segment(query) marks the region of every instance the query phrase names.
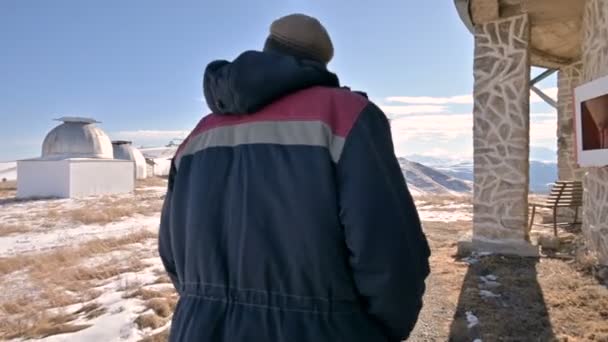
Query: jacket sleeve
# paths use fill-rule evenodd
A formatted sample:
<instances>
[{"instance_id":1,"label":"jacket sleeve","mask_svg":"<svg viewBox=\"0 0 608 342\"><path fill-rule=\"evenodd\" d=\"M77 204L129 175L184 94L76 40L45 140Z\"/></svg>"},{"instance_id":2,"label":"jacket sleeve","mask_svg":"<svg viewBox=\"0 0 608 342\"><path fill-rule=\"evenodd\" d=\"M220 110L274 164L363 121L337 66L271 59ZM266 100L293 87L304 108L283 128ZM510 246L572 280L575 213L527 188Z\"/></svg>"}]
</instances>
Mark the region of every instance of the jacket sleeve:
<instances>
[{"instance_id":1,"label":"jacket sleeve","mask_svg":"<svg viewBox=\"0 0 608 342\"><path fill-rule=\"evenodd\" d=\"M337 168L340 202L340 214L345 233L346 243L350 252L350 262L355 283L368 314L380 324L391 339L398 340L406 339L415 325L422 306L422 299L425 289L425 279L429 273L428 259L430 252L414 202L407 188L404 177L394 152L389 122L380 109L370 103L361 113L346 139Z\"/></svg>"},{"instance_id":2,"label":"jacket sleeve","mask_svg":"<svg viewBox=\"0 0 608 342\"><path fill-rule=\"evenodd\" d=\"M165 199L162 207L158 246L159 246L159 254L162 262L175 288L179 293L179 280L176 271L176 267L173 254L171 235L171 212L174 181L176 171L173 161L171 167L169 176L168 187Z\"/></svg>"}]
</instances>

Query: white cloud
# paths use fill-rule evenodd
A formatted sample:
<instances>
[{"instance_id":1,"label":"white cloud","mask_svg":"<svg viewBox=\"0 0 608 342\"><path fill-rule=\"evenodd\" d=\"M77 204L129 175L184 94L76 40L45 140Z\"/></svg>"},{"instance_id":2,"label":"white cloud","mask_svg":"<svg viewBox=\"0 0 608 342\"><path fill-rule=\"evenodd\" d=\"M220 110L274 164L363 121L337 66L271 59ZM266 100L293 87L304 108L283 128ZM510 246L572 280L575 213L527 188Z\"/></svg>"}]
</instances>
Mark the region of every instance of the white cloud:
<instances>
[{"instance_id":1,"label":"white cloud","mask_svg":"<svg viewBox=\"0 0 608 342\"><path fill-rule=\"evenodd\" d=\"M403 96L399 96L389 97L385 99L388 102L396 102L410 104L432 104L436 105L455 104L473 104L473 95L457 95L459 96L443 97L435 97L423 96L415 97Z\"/></svg>"},{"instance_id":2,"label":"white cloud","mask_svg":"<svg viewBox=\"0 0 608 342\"><path fill-rule=\"evenodd\" d=\"M540 90L553 99L557 101L558 88L556 87L551 87L549 88L541 88ZM533 103L537 103L544 102L536 93L532 92L531 93L530 102Z\"/></svg>"},{"instance_id":3,"label":"white cloud","mask_svg":"<svg viewBox=\"0 0 608 342\"><path fill-rule=\"evenodd\" d=\"M557 143L557 118L555 113L553 117L547 116L540 120L532 120L530 126L530 141L531 145L556 149Z\"/></svg>"},{"instance_id":4,"label":"white cloud","mask_svg":"<svg viewBox=\"0 0 608 342\"><path fill-rule=\"evenodd\" d=\"M388 117L393 118L396 116L410 115L417 114L427 114L444 113L448 111L448 109L446 106L436 105L380 105L379 107L386 113Z\"/></svg>"},{"instance_id":5,"label":"white cloud","mask_svg":"<svg viewBox=\"0 0 608 342\"><path fill-rule=\"evenodd\" d=\"M406 96L394 96L385 98L384 100L389 103L400 103L416 105L436 105L459 104L474 104L473 95L469 94L467 95L459 95L447 97L440 97L420 96L416 97ZM541 90L547 95L555 100L557 97L558 87L541 88ZM544 102L535 92L531 92L530 99L530 103L539 103Z\"/></svg>"},{"instance_id":6,"label":"white cloud","mask_svg":"<svg viewBox=\"0 0 608 342\"><path fill-rule=\"evenodd\" d=\"M472 156L473 114L436 114L430 115L418 114L396 118L391 121L391 127L396 153L402 155L414 153L440 157L457 157L465 155ZM530 142L532 146L546 147L555 149L557 143L556 138L557 123L556 113L531 113L530 134Z\"/></svg>"}]
</instances>

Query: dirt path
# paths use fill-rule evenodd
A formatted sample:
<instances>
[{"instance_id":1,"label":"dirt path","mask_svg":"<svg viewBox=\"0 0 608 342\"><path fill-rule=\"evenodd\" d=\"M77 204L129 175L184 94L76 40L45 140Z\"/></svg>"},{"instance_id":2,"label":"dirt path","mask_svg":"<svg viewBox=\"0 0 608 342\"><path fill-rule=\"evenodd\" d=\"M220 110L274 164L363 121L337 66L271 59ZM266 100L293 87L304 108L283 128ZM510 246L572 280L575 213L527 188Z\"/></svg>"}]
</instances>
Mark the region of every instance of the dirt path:
<instances>
[{"instance_id":1,"label":"dirt path","mask_svg":"<svg viewBox=\"0 0 608 342\"><path fill-rule=\"evenodd\" d=\"M470 229L471 221L446 222L425 222L425 230L433 252L431 260L432 273L428 280L424 307L417 325L409 341L608 341L608 290L590 276L577 271L574 263L566 260L545 258L536 259L493 256L476 257L458 261L454 256L456 249L455 243L460 235Z\"/></svg>"}]
</instances>

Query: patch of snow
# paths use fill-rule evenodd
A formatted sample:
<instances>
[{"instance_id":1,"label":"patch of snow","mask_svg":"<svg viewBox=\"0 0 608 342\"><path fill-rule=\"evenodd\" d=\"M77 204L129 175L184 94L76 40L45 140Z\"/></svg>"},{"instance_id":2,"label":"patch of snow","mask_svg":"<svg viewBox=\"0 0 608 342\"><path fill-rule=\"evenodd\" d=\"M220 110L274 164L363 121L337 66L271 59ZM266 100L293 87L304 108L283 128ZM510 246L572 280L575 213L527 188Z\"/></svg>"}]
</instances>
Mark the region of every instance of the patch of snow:
<instances>
[{"instance_id":1,"label":"patch of snow","mask_svg":"<svg viewBox=\"0 0 608 342\"><path fill-rule=\"evenodd\" d=\"M122 274L116 277L110 283L96 288L104 294L89 303L77 304L68 308L70 312L90 303L99 303L107 312L91 320L81 318L71 323L91 325L92 326L77 332L51 336L37 341L50 342L87 341L117 341L134 342L139 340L152 331L141 331L134 322L137 317L145 311L142 300L137 298L123 298L124 292L124 284L135 281L144 284L150 284L156 279L155 270L162 269L162 264L159 258L148 258L144 261L153 263L143 271L135 273L131 272ZM170 325L170 320L165 326L153 331L158 333Z\"/></svg>"},{"instance_id":2,"label":"patch of snow","mask_svg":"<svg viewBox=\"0 0 608 342\"><path fill-rule=\"evenodd\" d=\"M480 290L480 292L479 293L482 298L496 298L501 296L500 294L496 294L488 290Z\"/></svg>"},{"instance_id":3,"label":"patch of snow","mask_svg":"<svg viewBox=\"0 0 608 342\"><path fill-rule=\"evenodd\" d=\"M481 276L480 279L481 283L479 284L480 288L495 288L501 286L500 282L495 281L499 278L494 275L489 275L485 276Z\"/></svg>"},{"instance_id":4,"label":"patch of snow","mask_svg":"<svg viewBox=\"0 0 608 342\"><path fill-rule=\"evenodd\" d=\"M478 325L479 324L479 320L471 311L467 311L466 313L466 317L468 324L469 325L467 325L469 329L474 327Z\"/></svg>"},{"instance_id":5,"label":"patch of snow","mask_svg":"<svg viewBox=\"0 0 608 342\"><path fill-rule=\"evenodd\" d=\"M470 265L471 265L475 264L479 262L479 261L480 260L473 256L470 256L463 259L461 260L464 262Z\"/></svg>"},{"instance_id":6,"label":"patch of snow","mask_svg":"<svg viewBox=\"0 0 608 342\"><path fill-rule=\"evenodd\" d=\"M479 277L484 281L495 281L499 278L496 276L491 274L490 275Z\"/></svg>"},{"instance_id":7,"label":"patch of snow","mask_svg":"<svg viewBox=\"0 0 608 342\"><path fill-rule=\"evenodd\" d=\"M472 342L484 342L480 339L476 339Z\"/></svg>"},{"instance_id":8,"label":"patch of snow","mask_svg":"<svg viewBox=\"0 0 608 342\"><path fill-rule=\"evenodd\" d=\"M494 254L490 252L472 252L471 255L461 260L462 261L471 265L478 263L480 258Z\"/></svg>"},{"instance_id":9,"label":"patch of snow","mask_svg":"<svg viewBox=\"0 0 608 342\"><path fill-rule=\"evenodd\" d=\"M89 225L81 225L70 227L64 229L38 232L30 232L17 235L12 235L0 237L0 257L5 256L24 253L37 252L68 245L72 245L88 241L94 239L114 237L122 236L131 232L135 232L141 229L147 229L156 233L160 222L160 213L152 216L143 216L139 215L115 222L104 225L93 224Z\"/></svg>"}]
</instances>

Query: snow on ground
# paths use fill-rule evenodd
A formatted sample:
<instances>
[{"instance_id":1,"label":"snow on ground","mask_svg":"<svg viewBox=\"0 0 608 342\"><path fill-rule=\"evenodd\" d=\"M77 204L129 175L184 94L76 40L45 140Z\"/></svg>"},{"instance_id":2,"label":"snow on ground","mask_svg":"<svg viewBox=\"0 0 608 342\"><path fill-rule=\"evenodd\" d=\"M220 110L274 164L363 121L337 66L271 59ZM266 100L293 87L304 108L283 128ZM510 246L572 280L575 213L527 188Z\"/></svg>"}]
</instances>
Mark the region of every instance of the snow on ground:
<instances>
[{"instance_id":1,"label":"snow on ground","mask_svg":"<svg viewBox=\"0 0 608 342\"><path fill-rule=\"evenodd\" d=\"M159 258L151 258L144 260L152 265L138 273L125 273L115 278L109 283L97 288L103 294L93 301L106 309L104 314L90 320L84 318L74 321L75 324L86 324L92 327L73 333L50 336L38 340L48 342L91 341L140 341L144 336L167 328L170 323L168 322L158 329L150 329L144 333L139 330L135 321L141 314L148 311L139 298L125 298L124 284L130 281L145 284L151 284L156 280L155 270L163 269ZM66 309L76 310L88 303L80 303ZM164 284L163 287L170 288L169 284Z\"/></svg>"},{"instance_id":2,"label":"snow on ground","mask_svg":"<svg viewBox=\"0 0 608 342\"><path fill-rule=\"evenodd\" d=\"M83 301L62 306L51 306L41 309L49 314L70 318L65 322L71 327L81 327L74 332L43 334L32 336L17 335L9 341L22 341L26 339L49 342L78 341L140 341L144 337L166 332L170 324L170 314L176 298L169 280L164 274L163 266L157 254L156 239L153 234L141 240L106 252L94 253L81 260L77 260L68 265L68 269L61 269L62 275L71 269L82 267L92 271L111 265L124 270L117 274L112 273L109 277L93 278L82 291L94 291L97 295ZM81 246L85 242L97 239L120 237L139 231L157 232L160 212L118 217L113 222L83 224L65 214L71 211L91 208L96 211L100 205L120 205L123 201L160 203L166 186L150 186L136 190L135 194L98 198L22 201L9 201L0 203L0 223L11 225L22 224L29 228L24 231L12 234L0 234L0 261L21 256L35 256L39 253ZM60 287L45 285L45 279L36 278L26 267L0 277L0 289L11 296L0 296L0 306L14 298L35 296L46 288L54 293L69 292L69 285L85 286L80 278L69 284ZM470 219L471 205L447 201L439 204L423 203L418 207L422 221L443 221L450 222ZM154 301L166 306L168 313L164 314L152 305ZM475 316L467 312L471 327L479 323ZM157 297L151 299L140 291L155 291ZM497 281L491 275L480 281L490 284ZM151 323L144 323L146 317L152 319ZM135 263L128 269L130 259ZM51 272L45 276L52 277L55 272Z\"/></svg>"},{"instance_id":3,"label":"snow on ground","mask_svg":"<svg viewBox=\"0 0 608 342\"><path fill-rule=\"evenodd\" d=\"M152 216L137 216L105 225L94 224L90 225L83 225L68 227L59 231L28 232L23 234L0 237L0 257L24 253L35 252L40 252L54 248L81 243L93 239L100 239L121 236L140 229L147 229L154 232L157 231L160 219L160 214Z\"/></svg>"},{"instance_id":4,"label":"snow on ground","mask_svg":"<svg viewBox=\"0 0 608 342\"><path fill-rule=\"evenodd\" d=\"M424 205L417 208L421 221L439 221L444 222L467 221L472 220L472 207L467 204L451 204L447 205Z\"/></svg>"},{"instance_id":5,"label":"snow on ground","mask_svg":"<svg viewBox=\"0 0 608 342\"><path fill-rule=\"evenodd\" d=\"M466 316L468 324L468 328L472 328L478 325L479 324L479 320L471 311L467 311L466 314Z\"/></svg>"},{"instance_id":6,"label":"snow on ground","mask_svg":"<svg viewBox=\"0 0 608 342\"><path fill-rule=\"evenodd\" d=\"M43 341L139 341L145 337L165 330L170 322L171 307L177 299L157 254L156 234L161 216L157 209L167 188L163 186L139 187L134 194L92 197L80 199L16 200L8 199L0 203L0 267L9 272L0 276L0 292L7 295L0 295L0 316L10 313L0 321L0 340L19 341L31 339ZM106 211L111 213L121 205L141 209L154 208L154 211L142 210L142 214L119 216L112 222L105 222L106 217L101 216L98 222L83 224L78 219L98 219L78 216L89 211ZM120 238L134 235L142 238L119 245L105 245L108 238ZM70 254L70 248L84 246L87 241L100 241L101 247ZM52 253L56 251L60 254L51 257L49 263L57 262L61 275L55 271L53 264L45 264L46 258L35 259L40 252ZM19 265L21 256L35 260L36 266L11 266L11 263ZM55 323L57 330L66 329L67 333L48 332L48 320ZM29 306L32 301L32 314L43 315L38 318L28 317L28 311L18 306ZM1 229L17 226L25 230L12 233ZM68 298L89 298L76 303L63 300ZM70 256L67 261L62 260L61 254ZM144 296L135 291L149 291ZM160 306L161 313L152 305ZM151 320L139 322L142 317ZM147 231L152 234L136 235ZM116 215L122 215L123 211L118 210ZM92 293L90 299L85 293ZM22 332L25 323L28 328Z\"/></svg>"},{"instance_id":7,"label":"snow on ground","mask_svg":"<svg viewBox=\"0 0 608 342\"><path fill-rule=\"evenodd\" d=\"M32 226L31 231L16 235L0 236L0 257L29 252L38 252L71 244L79 243L94 239L117 237L136 230L145 229L155 232L158 228L160 217L160 212L150 216L137 215L106 224L82 224L65 221L64 213L71 209L85 208L93 202L97 201L96 197L81 199L64 199L29 201L19 201L0 206L0 222L9 225L15 225ZM166 191L166 187L158 186L153 186L137 189L149 193L148 197L158 197ZM60 225L62 229L50 229L43 227L50 222L48 216L42 215L52 210L56 213L57 221L54 225ZM132 193L112 196L116 200L132 197Z\"/></svg>"},{"instance_id":8,"label":"snow on ground","mask_svg":"<svg viewBox=\"0 0 608 342\"><path fill-rule=\"evenodd\" d=\"M444 196L426 193L419 195L414 195L418 212L422 221L456 222L457 221L472 221L472 205L468 196L462 195L456 196L452 195Z\"/></svg>"}]
</instances>

